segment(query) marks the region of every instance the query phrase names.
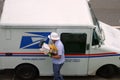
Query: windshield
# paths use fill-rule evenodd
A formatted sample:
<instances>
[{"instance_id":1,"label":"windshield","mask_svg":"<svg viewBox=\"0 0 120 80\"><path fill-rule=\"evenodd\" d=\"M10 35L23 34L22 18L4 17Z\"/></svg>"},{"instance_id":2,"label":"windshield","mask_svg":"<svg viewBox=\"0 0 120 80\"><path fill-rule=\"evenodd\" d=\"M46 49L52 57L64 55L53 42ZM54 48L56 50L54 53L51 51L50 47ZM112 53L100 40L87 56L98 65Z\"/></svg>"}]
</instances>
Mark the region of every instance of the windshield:
<instances>
[{"instance_id":1,"label":"windshield","mask_svg":"<svg viewBox=\"0 0 120 80\"><path fill-rule=\"evenodd\" d=\"M91 7L90 3L88 3L89 5L90 10L93 21L93 23L95 26L94 30L93 31L93 38L92 42L93 40L92 45L97 45L102 44L105 39L103 30L100 26L98 20L95 15L93 9Z\"/></svg>"}]
</instances>

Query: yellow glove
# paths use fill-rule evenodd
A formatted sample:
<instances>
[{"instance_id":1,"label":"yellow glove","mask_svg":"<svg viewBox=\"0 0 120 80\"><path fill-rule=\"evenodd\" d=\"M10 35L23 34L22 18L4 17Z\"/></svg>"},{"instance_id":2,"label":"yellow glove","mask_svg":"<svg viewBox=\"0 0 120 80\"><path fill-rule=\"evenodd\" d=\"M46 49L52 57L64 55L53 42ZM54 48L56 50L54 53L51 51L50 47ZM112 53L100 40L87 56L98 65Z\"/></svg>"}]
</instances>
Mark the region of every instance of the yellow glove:
<instances>
[{"instance_id":1,"label":"yellow glove","mask_svg":"<svg viewBox=\"0 0 120 80\"><path fill-rule=\"evenodd\" d=\"M57 49L55 45L53 44L49 44L51 54L52 53L57 53L58 50Z\"/></svg>"}]
</instances>

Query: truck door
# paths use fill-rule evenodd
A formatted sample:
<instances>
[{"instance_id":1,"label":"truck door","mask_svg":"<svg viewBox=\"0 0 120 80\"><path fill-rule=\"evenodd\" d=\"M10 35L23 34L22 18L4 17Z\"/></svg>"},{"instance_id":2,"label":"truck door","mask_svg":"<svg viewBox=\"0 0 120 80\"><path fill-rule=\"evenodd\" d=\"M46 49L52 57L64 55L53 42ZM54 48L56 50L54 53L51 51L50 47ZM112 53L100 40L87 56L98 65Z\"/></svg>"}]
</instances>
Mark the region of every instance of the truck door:
<instances>
[{"instance_id":1,"label":"truck door","mask_svg":"<svg viewBox=\"0 0 120 80\"><path fill-rule=\"evenodd\" d=\"M90 35L89 30L88 32L84 30L81 31L80 29L78 33L77 31L79 30L74 30L77 32L71 32L71 29L69 33L69 30L65 31L67 30L62 30L63 32L61 34L61 41L63 42L65 50L66 61L63 67L62 72L64 75L87 75L88 63L88 58L89 48L87 48L87 45L89 45L89 39L88 39Z\"/></svg>"}]
</instances>

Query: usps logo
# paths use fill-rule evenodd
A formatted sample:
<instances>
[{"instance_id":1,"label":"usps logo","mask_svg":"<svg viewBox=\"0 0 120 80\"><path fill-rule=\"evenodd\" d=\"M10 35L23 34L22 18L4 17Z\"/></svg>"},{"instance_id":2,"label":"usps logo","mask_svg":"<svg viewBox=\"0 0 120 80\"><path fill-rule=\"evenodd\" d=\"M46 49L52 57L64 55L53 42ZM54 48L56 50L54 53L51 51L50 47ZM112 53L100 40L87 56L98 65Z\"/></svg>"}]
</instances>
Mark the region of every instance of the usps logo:
<instances>
[{"instance_id":1,"label":"usps logo","mask_svg":"<svg viewBox=\"0 0 120 80\"><path fill-rule=\"evenodd\" d=\"M48 43L49 39L48 38L48 34L49 36L50 32L25 32L26 35L22 36L20 47L22 49L39 49L41 46L40 45L43 41L47 43Z\"/></svg>"}]
</instances>

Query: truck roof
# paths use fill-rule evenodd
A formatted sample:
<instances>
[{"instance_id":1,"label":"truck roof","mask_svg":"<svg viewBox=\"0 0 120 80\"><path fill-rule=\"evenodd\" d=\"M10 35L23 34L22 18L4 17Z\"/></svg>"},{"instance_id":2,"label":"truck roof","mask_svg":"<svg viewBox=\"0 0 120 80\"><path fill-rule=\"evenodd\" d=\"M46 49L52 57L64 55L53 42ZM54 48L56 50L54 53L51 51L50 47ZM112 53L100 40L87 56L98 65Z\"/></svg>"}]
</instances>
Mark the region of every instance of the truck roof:
<instances>
[{"instance_id":1,"label":"truck roof","mask_svg":"<svg viewBox=\"0 0 120 80\"><path fill-rule=\"evenodd\" d=\"M89 0L5 0L5 1L1 18L0 23L0 25L4 27L7 26L14 26L18 27L25 26L42 26L40 25L49 26L80 26L93 25L92 17L91 16L87 2Z\"/></svg>"}]
</instances>

